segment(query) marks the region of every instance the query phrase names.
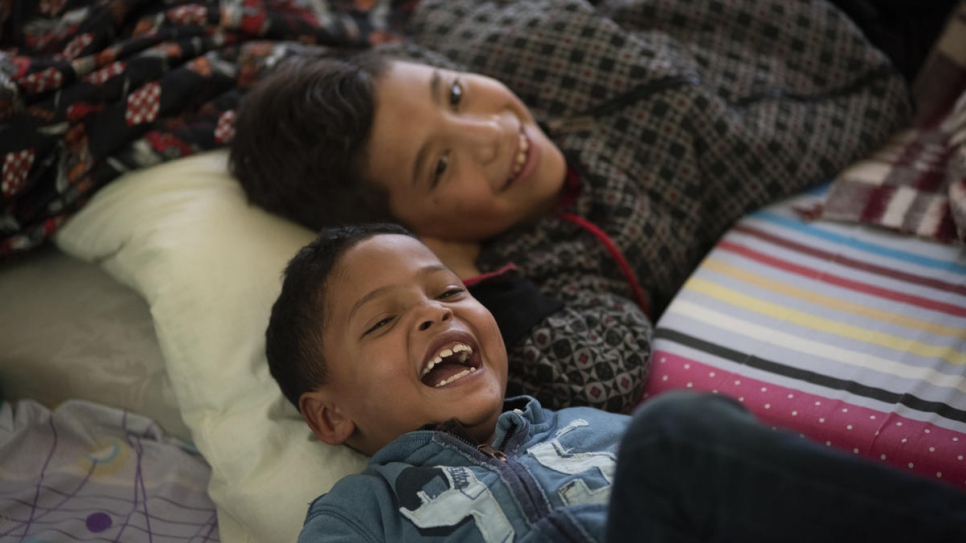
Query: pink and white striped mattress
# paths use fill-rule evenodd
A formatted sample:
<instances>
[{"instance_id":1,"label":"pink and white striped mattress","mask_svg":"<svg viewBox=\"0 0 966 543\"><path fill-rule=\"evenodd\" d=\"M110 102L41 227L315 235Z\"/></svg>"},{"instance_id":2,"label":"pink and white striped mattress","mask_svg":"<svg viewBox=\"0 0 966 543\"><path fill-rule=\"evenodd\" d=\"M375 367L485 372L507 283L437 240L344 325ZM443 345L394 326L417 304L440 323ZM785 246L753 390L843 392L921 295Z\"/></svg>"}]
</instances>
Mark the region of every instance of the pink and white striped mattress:
<instances>
[{"instance_id":1,"label":"pink and white striped mattress","mask_svg":"<svg viewBox=\"0 0 966 543\"><path fill-rule=\"evenodd\" d=\"M734 396L769 425L789 428L821 443L966 488L966 248L897 235L867 226L820 221L804 222L796 210L821 201L822 189L754 213L737 223L709 254L657 322L652 371L644 398L672 389L689 388Z\"/></svg>"}]
</instances>

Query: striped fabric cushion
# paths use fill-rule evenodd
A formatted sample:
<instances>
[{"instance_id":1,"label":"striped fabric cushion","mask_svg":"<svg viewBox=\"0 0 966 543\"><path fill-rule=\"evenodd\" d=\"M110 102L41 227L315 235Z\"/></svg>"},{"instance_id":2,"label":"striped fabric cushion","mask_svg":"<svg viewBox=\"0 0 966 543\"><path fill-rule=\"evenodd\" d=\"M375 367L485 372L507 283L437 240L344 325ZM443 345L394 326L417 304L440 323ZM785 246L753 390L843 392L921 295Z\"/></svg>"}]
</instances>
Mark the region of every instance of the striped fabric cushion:
<instances>
[{"instance_id":1,"label":"striped fabric cushion","mask_svg":"<svg viewBox=\"0 0 966 543\"><path fill-rule=\"evenodd\" d=\"M672 302L657 324L653 369L644 398L672 389L689 388L732 395L768 424L790 428L819 442L966 488L966 253L961 248L894 234L867 226L820 221L804 223L796 210L812 208L825 193L822 188L743 218L717 245Z\"/></svg>"}]
</instances>

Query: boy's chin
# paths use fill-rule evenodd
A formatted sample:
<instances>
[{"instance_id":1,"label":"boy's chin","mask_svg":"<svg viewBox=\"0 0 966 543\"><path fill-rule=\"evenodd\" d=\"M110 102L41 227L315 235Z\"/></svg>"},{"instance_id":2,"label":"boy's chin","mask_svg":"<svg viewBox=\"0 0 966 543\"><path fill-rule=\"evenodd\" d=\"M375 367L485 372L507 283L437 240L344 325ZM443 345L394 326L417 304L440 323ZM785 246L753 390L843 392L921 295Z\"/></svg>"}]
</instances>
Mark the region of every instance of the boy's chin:
<instances>
[{"instance_id":1,"label":"boy's chin","mask_svg":"<svg viewBox=\"0 0 966 543\"><path fill-rule=\"evenodd\" d=\"M494 404L490 409L482 410L476 412L471 415L456 418L472 437L481 443L489 443L496 429L497 421L502 410L503 401L501 400L498 405Z\"/></svg>"},{"instance_id":2,"label":"boy's chin","mask_svg":"<svg viewBox=\"0 0 966 543\"><path fill-rule=\"evenodd\" d=\"M479 443L491 444L496 430L497 419L493 417L492 421L488 420L475 425L468 425L464 423L463 424L470 436Z\"/></svg>"}]
</instances>

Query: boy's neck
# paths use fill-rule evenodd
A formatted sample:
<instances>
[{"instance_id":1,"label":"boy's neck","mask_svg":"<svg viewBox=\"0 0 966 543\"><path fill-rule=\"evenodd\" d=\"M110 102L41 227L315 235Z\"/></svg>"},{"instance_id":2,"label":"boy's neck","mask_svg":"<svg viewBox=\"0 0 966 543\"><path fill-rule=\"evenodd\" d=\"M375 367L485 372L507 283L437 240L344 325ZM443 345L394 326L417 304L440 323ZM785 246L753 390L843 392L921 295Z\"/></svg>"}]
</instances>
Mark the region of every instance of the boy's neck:
<instances>
[{"instance_id":1,"label":"boy's neck","mask_svg":"<svg viewBox=\"0 0 966 543\"><path fill-rule=\"evenodd\" d=\"M572 205L577 199L581 191L582 184L578 172L572 167L568 165L565 176L565 180L554 210L559 212Z\"/></svg>"},{"instance_id":2,"label":"boy's neck","mask_svg":"<svg viewBox=\"0 0 966 543\"><path fill-rule=\"evenodd\" d=\"M440 431L445 432L474 445L479 445L483 444L487 445L496 446L494 442L496 438L496 425L488 431L488 436L482 440L476 439L470 434L462 423L455 419L450 419L442 423L436 424L428 424L422 427L421 430ZM522 412L527 409L530 403L534 399L524 396L516 396L518 397L505 398L502 412L515 411Z\"/></svg>"},{"instance_id":3,"label":"boy's neck","mask_svg":"<svg viewBox=\"0 0 966 543\"><path fill-rule=\"evenodd\" d=\"M470 435L463 424L454 418L434 426L430 429L437 431L444 432L452 435L475 446L483 444L492 445L495 435L495 427L490 433L489 437L481 441Z\"/></svg>"}]
</instances>

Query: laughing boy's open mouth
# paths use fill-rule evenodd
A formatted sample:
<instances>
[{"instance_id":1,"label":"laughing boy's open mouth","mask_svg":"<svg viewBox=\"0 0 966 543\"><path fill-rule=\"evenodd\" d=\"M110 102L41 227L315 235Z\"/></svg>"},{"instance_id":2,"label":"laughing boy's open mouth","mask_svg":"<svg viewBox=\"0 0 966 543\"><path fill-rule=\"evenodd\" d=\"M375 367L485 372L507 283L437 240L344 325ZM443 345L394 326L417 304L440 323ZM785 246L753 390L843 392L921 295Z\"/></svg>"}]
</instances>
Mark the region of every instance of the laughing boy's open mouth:
<instances>
[{"instance_id":1,"label":"laughing boy's open mouth","mask_svg":"<svg viewBox=\"0 0 966 543\"><path fill-rule=\"evenodd\" d=\"M481 363L479 355L475 352L474 348L466 343L457 341L448 343L438 348L428 360L422 370L420 376L421 381L428 386L441 387L465 378L479 370Z\"/></svg>"}]
</instances>

